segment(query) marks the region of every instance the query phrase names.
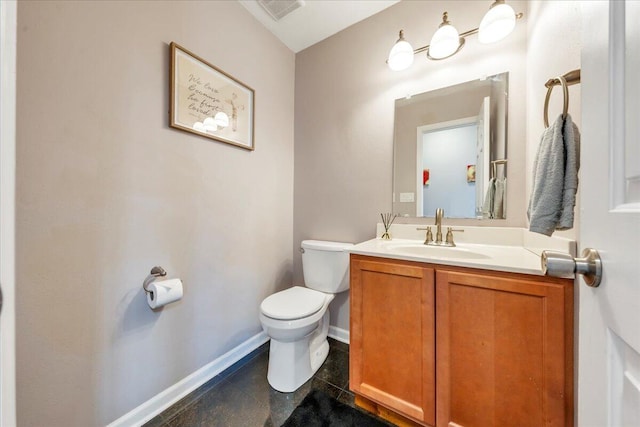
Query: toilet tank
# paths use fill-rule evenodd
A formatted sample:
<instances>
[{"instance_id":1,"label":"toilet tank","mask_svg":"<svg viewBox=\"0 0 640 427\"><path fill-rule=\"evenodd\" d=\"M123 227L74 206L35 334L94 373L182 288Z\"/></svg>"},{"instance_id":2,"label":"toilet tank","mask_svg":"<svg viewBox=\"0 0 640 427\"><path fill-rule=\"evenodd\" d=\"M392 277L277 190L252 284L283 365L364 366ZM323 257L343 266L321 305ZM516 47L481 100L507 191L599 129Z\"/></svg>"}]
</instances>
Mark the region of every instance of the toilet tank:
<instances>
[{"instance_id":1,"label":"toilet tank","mask_svg":"<svg viewBox=\"0 0 640 427\"><path fill-rule=\"evenodd\" d=\"M349 289L349 253L344 250L354 245L350 243L335 242L312 240L305 240L301 242L302 254L302 261L305 286L312 289L327 293L338 293Z\"/></svg>"}]
</instances>

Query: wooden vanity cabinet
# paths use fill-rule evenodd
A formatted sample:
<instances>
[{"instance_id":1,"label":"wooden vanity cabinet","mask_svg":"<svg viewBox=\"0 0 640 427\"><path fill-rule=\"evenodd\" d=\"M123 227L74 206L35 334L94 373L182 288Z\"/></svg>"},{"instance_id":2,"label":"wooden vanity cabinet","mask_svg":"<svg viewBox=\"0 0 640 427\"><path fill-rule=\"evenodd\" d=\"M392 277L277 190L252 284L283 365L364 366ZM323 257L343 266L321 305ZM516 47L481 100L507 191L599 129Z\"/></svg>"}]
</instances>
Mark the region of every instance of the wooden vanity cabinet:
<instances>
[{"instance_id":1,"label":"wooden vanity cabinet","mask_svg":"<svg viewBox=\"0 0 640 427\"><path fill-rule=\"evenodd\" d=\"M548 426L573 426L573 280L512 274L497 274L437 269L436 274L436 329L437 427Z\"/></svg>"},{"instance_id":2,"label":"wooden vanity cabinet","mask_svg":"<svg viewBox=\"0 0 640 427\"><path fill-rule=\"evenodd\" d=\"M434 270L417 264L409 265L405 262L351 255L350 318L350 388L357 394L356 402L370 411L379 413L386 407L422 424L435 425L435 355ZM392 413L387 413L387 418L397 422ZM361 397L372 400L366 402ZM378 408L375 404L384 405Z\"/></svg>"},{"instance_id":3,"label":"wooden vanity cabinet","mask_svg":"<svg viewBox=\"0 0 640 427\"><path fill-rule=\"evenodd\" d=\"M351 254L351 312L350 387L355 394L357 404L401 425L421 424L440 427L543 426L573 426L573 280L471 269L364 256Z\"/></svg>"}]
</instances>

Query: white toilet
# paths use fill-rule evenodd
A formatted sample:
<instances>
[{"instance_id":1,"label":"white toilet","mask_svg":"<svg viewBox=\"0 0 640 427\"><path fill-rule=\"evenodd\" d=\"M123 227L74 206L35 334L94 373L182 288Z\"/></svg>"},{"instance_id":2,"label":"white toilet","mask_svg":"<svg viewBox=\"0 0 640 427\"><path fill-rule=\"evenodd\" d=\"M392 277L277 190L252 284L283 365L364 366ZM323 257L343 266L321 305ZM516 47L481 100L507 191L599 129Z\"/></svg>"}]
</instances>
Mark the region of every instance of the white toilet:
<instances>
[{"instance_id":1,"label":"white toilet","mask_svg":"<svg viewBox=\"0 0 640 427\"><path fill-rule=\"evenodd\" d=\"M311 240L304 240L301 245L304 279L306 287L296 286L276 293L266 298L260 305L260 318L264 331L271 338L267 379L272 388L282 392L292 392L309 380L322 364L328 355L329 347L327 339L329 324L329 314L328 307L335 294L347 290L349 286L349 253L344 250L353 244Z\"/></svg>"}]
</instances>

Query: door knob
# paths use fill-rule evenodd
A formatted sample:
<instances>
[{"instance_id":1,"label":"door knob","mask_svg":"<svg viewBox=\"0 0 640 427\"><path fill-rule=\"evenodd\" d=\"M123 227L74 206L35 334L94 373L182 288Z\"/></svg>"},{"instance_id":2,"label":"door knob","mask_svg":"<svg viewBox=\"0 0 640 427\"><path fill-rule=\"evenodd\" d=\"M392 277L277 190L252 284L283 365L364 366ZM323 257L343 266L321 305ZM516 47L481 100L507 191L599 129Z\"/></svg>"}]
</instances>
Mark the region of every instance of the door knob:
<instances>
[{"instance_id":1,"label":"door knob","mask_svg":"<svg viewBox=\"0 0 640 427\"><path fill-rule=\"evenodd\" d=\"M602 261L596 249L587 248L582 251L582 257L574 259L571 255L564 253L549 251L543 251L541 257L542 274L555 277L568 278L573 278L574 274L582 274L585 282L588 286L594 287L598 287L601 281L602 275Z\"/></svg>"}]
</instances>

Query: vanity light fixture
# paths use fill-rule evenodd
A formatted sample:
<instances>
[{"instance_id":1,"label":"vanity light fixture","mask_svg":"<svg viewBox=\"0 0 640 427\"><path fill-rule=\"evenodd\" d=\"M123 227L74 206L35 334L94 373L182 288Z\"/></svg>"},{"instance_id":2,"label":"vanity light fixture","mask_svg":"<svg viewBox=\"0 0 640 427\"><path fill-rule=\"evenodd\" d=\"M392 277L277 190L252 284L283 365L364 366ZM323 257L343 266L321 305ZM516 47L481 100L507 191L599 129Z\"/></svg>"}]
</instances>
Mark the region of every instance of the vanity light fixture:
<instances>
[{"instance_id":1,"label":"vanity light fixture","mask_svg":"<svg viewBox=\"0 0 640 427\"><path fill-rule=\"evenodd\" d=\"M399 71L409 68L413 62L413 55L425 52L430 60L441 60L454 55L465 45L465 37L478 33L480 43L492 43L503 39L513 31L516 20L522 18L522 13L516 14L514 10L502 0L495 0L481 21L479 28L475 28L459 34L457 30L449 21L447 11L443 13L442 22L432 37L430 44L414 50L404 37L404 32L400 29L400 35L398 40L391 50L387 62L390 69L394 71Z\"/></svg>"},{"instance_id":2,"label":"vanity light fixture","mask_svg":"<svg viewBox=\"0 0 640 427\"><path fill-rule=\"evenodd\" d=\"M445 11L442 18L443 22L439 26L438 30L434 34L427 49L427 57L430 59L436 60L448 58L456 53L464 46L465 40L459 33L455 27L448 21L448 13Z\"/></svg>"},{"instance_id":3,"label":"vanity light fixture","mask_svg":"<svg viewBox=\"0 0 640 427\"><path fill-rule=\"evenodd\" d=\"M414 52L412 47L404 38L403 30L400 30L399 34L399 38L389 53L388 63L390 68L395 71L398 71L406 69L411 66L414 60Z\"/></svg>"},{"instance_id":4,"label":"vanity light fixture","mask_svg":"<svg viewBox=\"0 0 640 427\"><path fill-rule=\"evenodd\" d=\"M489 10L484 16L480 24L478 31L478 39L480 43L486 44L495 42L504 38L512 32L516 23L517 16L512 7L506 4L504 0L496 0L491 6Z\"/></svg>"}]
</instances>

